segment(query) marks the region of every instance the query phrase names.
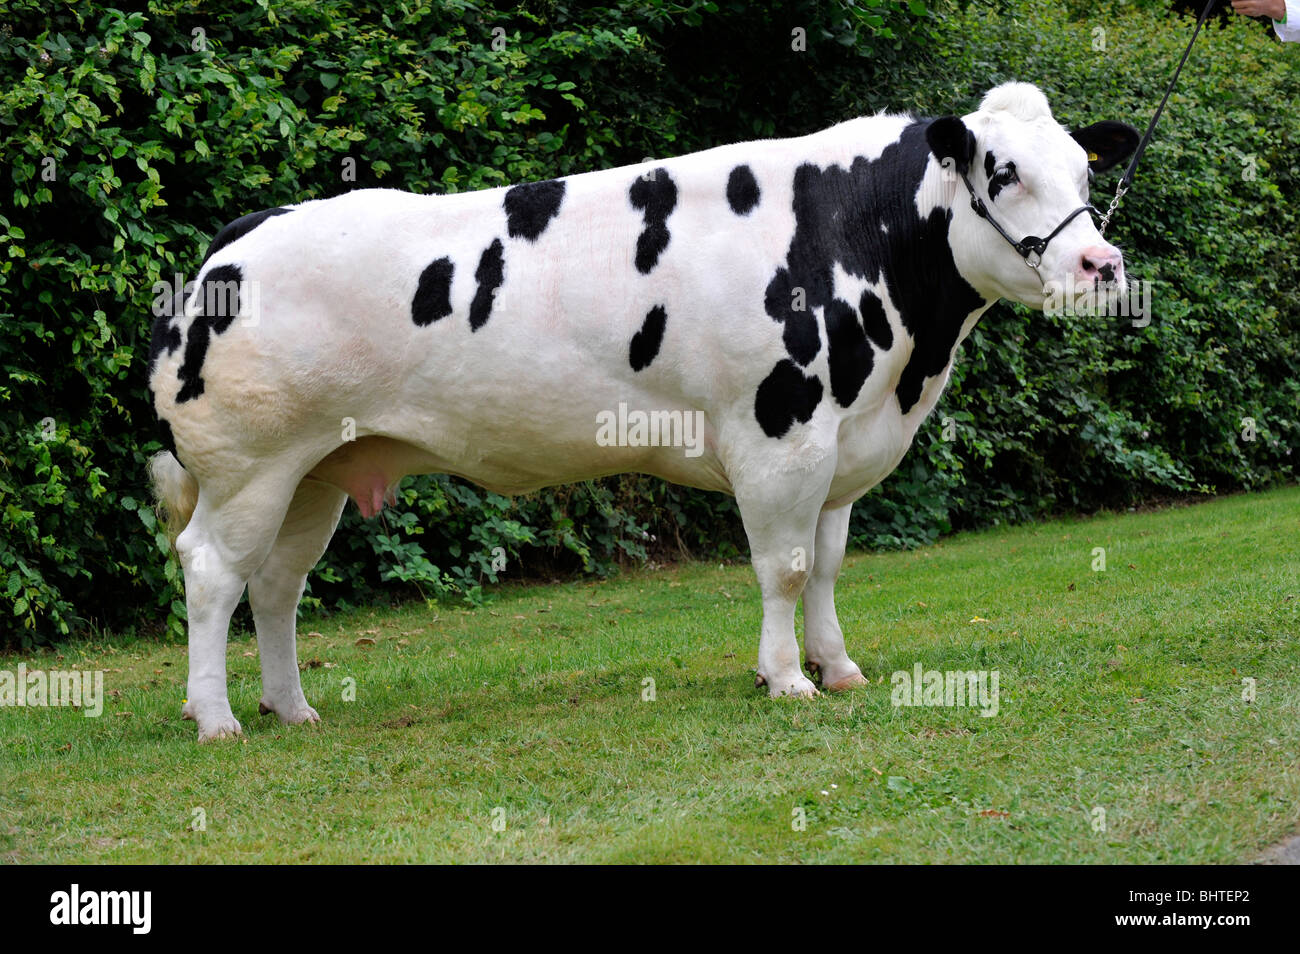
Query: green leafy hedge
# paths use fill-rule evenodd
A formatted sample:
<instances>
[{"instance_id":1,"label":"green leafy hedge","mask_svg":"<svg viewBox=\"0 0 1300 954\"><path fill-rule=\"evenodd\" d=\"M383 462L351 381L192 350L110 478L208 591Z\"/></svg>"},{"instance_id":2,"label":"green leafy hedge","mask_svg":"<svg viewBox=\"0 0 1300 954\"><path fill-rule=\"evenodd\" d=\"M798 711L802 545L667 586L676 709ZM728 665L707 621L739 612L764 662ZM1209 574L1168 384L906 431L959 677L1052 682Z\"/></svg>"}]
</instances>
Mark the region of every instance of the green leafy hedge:
<instances>
[{"instance_id":1,"label":"green leafy hedge","mask_svg":"<svg viewBox=\"0 0 1300 954\"><path fill-rule=\"evenodd\" d=\"M102 627L181 631L180 577L147 503L144 461L158 446L142 380L155 283L191 273L219 225L248 211L378 184L437 193L579 172L764 135L795 135L883 106L942 113L972 107L985 88L1009 77L1038 80L1065 120L1146 119L1181 39L1153 10L1111 16L1101 7L1017 14L1018 5L899 2L644 2L580 9L542 2L507 11L470 3L238 2L217 13L197 3L150 3L140 15L88 2L11 1L0 29L0 153L9 182L0 189L0 587L0 645L27 645ZM1157 280L1154 321L1146 329L997 308L967 344L948 396L898 473L856 507L854 538L871 546L908 545L953 528L1210 487L1225 491L1293 478L1297 412L1295 272L1296 55L1235 24L1205 37L1116 227L1138 271ZM555 489L511 501L445 477L428 475L403 485L403 506L370 523L350 513L311 583L311 600L323 608L385 595L480 599L506 552L511 574L598 573L664 553L735 557L745 550L733 501L632 476ZM1256 419L1259 440L1238 439L1244 416ZM1097 25L1108 30L1104 56L1090 48ZM1242 179L1243 157L1251 157L1257 178Z\"/></svg>"},{"instance_id":2,"label":"green leafy hedge","mask_svg":"<svg viewBox=\"0 0 1300 954\"><path fill-rule=\"evenodd\" d=\"M783 117L794 110L801 132L846 114L846 87L896 62L908 30L932 28L920 4L775 3L756 15L744 3L634 3L577 10L545 2L510 11L465 2L358 4L329 0L231 3L218 12L196 3L150 3L142 14L94 3L11 0L0 28L0 151L9 180L0 209L0 580L10 607L0 607L0 644L29 644L76 631L143 624L181 630L178 574L146 499L145 460L159 446L143 380L154 283L190 273L220 225L251 210L378 185L433 192L475 189L669 155L788 127ZM446 479L425 476L407 486L408 509L368 525L349 514L337 545L313 580L316 601L371 598L386 581L409 584L431 597L457 591L476 599L480 582L497 578L489 554L503 546L514 572L582 569L603 574L661 539L698 552L737 552L733 505L636 477L547 491L513 504ZM775 55L792 76L789 88L765 82ZM790 49L794 25L806 32L807 52Z\"/></svg>"},{"instance_id":3,"label":"green leafy hedge","mask_svg":"<svg viewBox=\"0 0 1300 954\"><path fill-rule=\"evenodd\" d=\"M1152 282L1150 324L1135 328L1129 319L1051 316L1000 303L986 316L963 348L949 389L901 469L858 507L853 531L860 542L876 545L911 543L956 528L1027 518L1050 511L1124 506L1149 497L1258 488L1296 478L1300 428L1300 307L1293 278L1300 270L1300 45L1281 45L1255 22L1238 17L1202 33L1109 233L1124 249L1130 274ZM973 7L951 25L965 38L942 45L923 109L974 109L984 87L1017 78L1039 83L1067 127L1118 118L1144 130L1193 31L1191 20L1166 17L1164 4L1002 4ZM1093 203L1106 208L1120 173L1116 169L1093 187ZM942 440L943 417L954 419L956 441Z\"/></svg>"}]
</instances>

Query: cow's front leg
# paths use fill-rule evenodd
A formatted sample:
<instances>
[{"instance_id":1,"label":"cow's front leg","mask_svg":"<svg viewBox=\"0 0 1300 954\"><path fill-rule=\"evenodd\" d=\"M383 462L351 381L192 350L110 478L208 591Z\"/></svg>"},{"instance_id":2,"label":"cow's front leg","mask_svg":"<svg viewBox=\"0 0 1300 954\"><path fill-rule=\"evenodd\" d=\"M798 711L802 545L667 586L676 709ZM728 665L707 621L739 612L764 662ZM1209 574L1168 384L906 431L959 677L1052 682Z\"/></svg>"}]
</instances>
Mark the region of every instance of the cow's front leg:
<instances>
[{"instance_id":1,"label":"cow's front leg","mask_svg":"<svg viewBox=\"0 0 1300 954\"><path fill-rule=\"evenodd\" d=\"M834 465L827 463L808 472L773 475L751 487L737 487L737 500L751 548L752 563L760 585L763 609L756 685L767 685L770 696L815 696L818 689L801 671L794 622L795 607L807 583L814 560L817 519L829 487Z\"/></svg>"},{"instance_id":2,"label":"cow's front leg","mask_svg":"<svg viewBox=\"0 0 1300 954\"><path fill-rule=\"evenodd\" d=\"M809 579L803 593L805 663L809 672L820 677L823 686L830 691L840 691L867 683L858 666L847 655L834 601L834 587L840 571L846 545L851 509L850 504L821 512L816 529L815 558Z\"/></svg>"}]
</instances>

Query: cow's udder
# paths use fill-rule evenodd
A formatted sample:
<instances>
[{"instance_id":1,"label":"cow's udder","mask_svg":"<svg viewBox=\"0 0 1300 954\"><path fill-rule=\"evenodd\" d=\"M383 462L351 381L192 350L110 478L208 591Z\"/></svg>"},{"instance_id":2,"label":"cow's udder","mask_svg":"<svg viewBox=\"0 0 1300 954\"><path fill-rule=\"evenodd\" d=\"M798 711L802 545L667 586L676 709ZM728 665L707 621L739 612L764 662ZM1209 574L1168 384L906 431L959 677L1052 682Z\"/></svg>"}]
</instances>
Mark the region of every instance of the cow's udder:
<instances>
[{"instance_id":1,"label":"cow's udder","mask_svg":"<svg viewBox=\"0 0 1300 954\"><path fill-rule=\"evenodd\" d=\"M346 492L356 503L363 517L370 518L379 514L385 504L396 505L396 488L401 479L408 474L430 472L437 468L425 452L409 444L382 436L364 436L339 446L310 470L306 477L332 485Z\"/></svg>"}]
</instances>

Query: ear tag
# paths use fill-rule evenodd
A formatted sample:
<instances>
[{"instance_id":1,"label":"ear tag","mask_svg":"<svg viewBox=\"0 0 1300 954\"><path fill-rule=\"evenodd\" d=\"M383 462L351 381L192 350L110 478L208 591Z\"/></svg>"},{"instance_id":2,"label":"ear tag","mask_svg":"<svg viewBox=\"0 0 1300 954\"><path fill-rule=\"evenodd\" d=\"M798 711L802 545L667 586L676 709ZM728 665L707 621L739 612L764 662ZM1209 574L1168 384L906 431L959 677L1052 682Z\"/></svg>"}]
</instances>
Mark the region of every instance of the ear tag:
<instances>
[{"instance_id":1,"label":"ear tag","mask_svg":"<svg viewBox=\"0 0 1300 954\"><path fill-rule=\"evenodd\" d=\"M1089 152L1087 157L1089 162L1097 161L1099 158L1098 154L1091 152Z\"/></svg>"}]
</instances>

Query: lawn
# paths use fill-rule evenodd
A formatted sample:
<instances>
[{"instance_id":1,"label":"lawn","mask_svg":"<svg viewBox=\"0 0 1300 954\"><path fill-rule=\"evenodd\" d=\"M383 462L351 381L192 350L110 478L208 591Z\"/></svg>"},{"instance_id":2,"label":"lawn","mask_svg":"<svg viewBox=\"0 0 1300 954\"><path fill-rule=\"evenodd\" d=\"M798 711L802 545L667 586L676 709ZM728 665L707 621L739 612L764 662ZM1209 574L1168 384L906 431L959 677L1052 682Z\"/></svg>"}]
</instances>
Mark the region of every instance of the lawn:
<instances>
[{"instance_id":1,"label":"lawn","mask_svg":"<svg viewBox=\"0 0 1300 954\"><path fill-rule=\"evenodd\" d=\"M850 555L838 586L838 605L849 650L873 684L850 694L777 702L752 687L761 605L749 567L690 564L597 582L502 588L486 608L411 606L303 621L299 643L305 691L325 721L289 729L256 712L260 686L255 640L238 633L229 646L231 700L245 738L197 746L194 724L179 720L187 670L184 647L137 642L68 644L55 653L0 658L0 669L100 669L108 696L99 719L72 709L0 708L0 858L12 862L981 862L1186 863L1247 861L1300 825L1300 487L1165 510L1072 520L955 536L925 550ZM894 707L890 674L923 669L999 671L998 714L985 718L975 706Z\"/></svg>"}]
</instances>

